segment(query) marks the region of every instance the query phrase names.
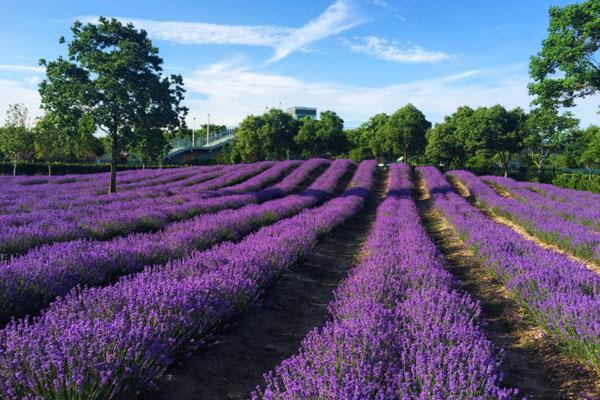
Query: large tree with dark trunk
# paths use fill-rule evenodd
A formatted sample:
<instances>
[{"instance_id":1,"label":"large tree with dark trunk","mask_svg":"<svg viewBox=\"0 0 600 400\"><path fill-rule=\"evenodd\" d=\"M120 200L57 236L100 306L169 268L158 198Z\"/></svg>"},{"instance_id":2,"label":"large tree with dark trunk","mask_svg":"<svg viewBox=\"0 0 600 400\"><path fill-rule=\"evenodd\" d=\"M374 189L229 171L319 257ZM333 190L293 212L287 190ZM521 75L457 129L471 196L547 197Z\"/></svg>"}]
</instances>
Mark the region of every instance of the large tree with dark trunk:
<instances>
[{"instance_id":1,"label":"large tree with dark trunk","mask_svg":"<svg viewBox=\"0 0 600 400\"><path fill-rule=\"evenodd\" d=\"M40 59L40 64L46 66L47 78L39 85L43 108L59 115L75 115L92 119L96 128L108 135L111 143L111 167L109 193L116 192L116 167L119 151L131 145L144 131L153 136L157 130L173 129L182 124L188 109L181 105L184 93L182 76L178 75L164 76L162 68L163 61L144 30L137 31L132 24L123 24L115 19L108 19L101 17L97 24L76 22L71 29L72 38L68 45L68 57L49 62ZM153 129L142 131L136 128L147 126L150 121ZM65 39L61 38L59 43L65 43Z\"/></svg>"}]
</instances>

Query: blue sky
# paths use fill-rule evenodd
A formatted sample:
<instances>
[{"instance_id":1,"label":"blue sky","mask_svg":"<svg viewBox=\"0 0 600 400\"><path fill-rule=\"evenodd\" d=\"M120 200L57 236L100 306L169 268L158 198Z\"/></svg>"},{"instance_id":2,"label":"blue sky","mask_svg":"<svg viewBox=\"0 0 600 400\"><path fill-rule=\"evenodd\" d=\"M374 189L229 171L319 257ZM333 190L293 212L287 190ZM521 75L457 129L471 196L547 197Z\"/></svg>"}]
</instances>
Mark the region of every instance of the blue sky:
<instances>
[{"instance_id":1,"label":"blue sky","mask_svg":"<svg viewBox=\"0 0 600 400\"><path fill-rule=\"evenodd\" d=\"M120 18L148 31L165 62L165 71L182 74L187 91L186 102L190 110L188 124L204 122L209 112L213 122L235 125L246 115L259 113L270 107L286 108L294 105L315 106L320 110L330 109L339 113L349 126L356 126L378 112L391 112L411 101L431 120L437 122L460 105L485 106L499 103L509 107L528 107L531 100L527 94L529 57L538 51L547 29L549 6L571 3L563 0L455 0L348 0L308 1L244 0L147 2L119 1L26 1L0 0L0 112L3 116L9 103L24 102L31 110L32 118L40 114L37 87L45 72L36 64L39 58L54 59L67 50L57 42L61 35L68 37L73 20L94 21L100 15ZM600 95L582 100L573 111L584 126L600 119L596 113Z\"/></svg>"}]
</instances>

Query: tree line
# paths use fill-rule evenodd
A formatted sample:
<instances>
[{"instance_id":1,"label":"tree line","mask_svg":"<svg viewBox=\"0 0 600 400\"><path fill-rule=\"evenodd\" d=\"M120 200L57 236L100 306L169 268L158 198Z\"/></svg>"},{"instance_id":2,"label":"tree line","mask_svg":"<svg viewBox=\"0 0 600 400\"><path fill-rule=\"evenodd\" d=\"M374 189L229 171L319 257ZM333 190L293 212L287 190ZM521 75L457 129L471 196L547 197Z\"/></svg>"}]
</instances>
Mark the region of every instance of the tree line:
<instances>
[{"instance_id":1,"label":"tree line","mask_svg":"<svg viewBox=\"0 0 600 400\"><path fill-rule=\"evenodd\" d=\"M297 121L281 110L273 109L261 115L252 115L244 119L237 131L235 142L227 152L229 162L250 162L268 159L323 157L349 157L356 160L377 159L382 162L404 161L411 164L433 164L448 168L490 169L499 168L507 175L510 166L515 163L541 171L545 165L557 168L600 167L600 127L592 125L585 129L580 129L578 121L570 113L554 114L543 108L535 108L529 114L520 108L508 110L501 105L475 108L463 106L433 126L421 111L411 104L407 104L390 115L384 113L376 114L356 129L344 129L342 119L333 111L322 112L318 121L306 117Z\"/></svg>"}]
</instances>

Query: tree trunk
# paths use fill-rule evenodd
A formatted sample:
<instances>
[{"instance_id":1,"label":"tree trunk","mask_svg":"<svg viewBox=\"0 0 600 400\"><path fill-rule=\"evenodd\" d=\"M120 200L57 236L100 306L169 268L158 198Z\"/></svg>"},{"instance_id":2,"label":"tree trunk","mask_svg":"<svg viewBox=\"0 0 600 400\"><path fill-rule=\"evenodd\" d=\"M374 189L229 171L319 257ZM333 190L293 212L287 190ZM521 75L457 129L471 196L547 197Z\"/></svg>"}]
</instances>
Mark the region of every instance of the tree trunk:
<instances>
[{"instance_id":1,"label":"tree trunk","mask_svg":"<svg viewBox=\"0 0 600 400\"><path fill-rule=\"evenodd\" d=\"M116 184L117 162L118 150L117 145L118 145L117 141L116 134L113 134L111 139L111 155L110 172L110 176L109 193L116 193Z\"/></svg>"},{"instance_id":2,"label":"tree trunk","mask_svg":"<svg viewBox=\"0 0 600 400\"><path fill-rule=\"evenodd\" d=\"M405 145L403 151L403 162L408 165L408 146Z\"/></svg>"},{"instance_id":3,"label":"tree trunk","mask_svg":"<svg viewBox=\"0 0 600 400\"><path fill-rule=\"evenodd\" d=\"M17 159L15 158L13 162L13 176L16 176L17 166Z\"/></svg>"},{"instance_id":4,"label":"tree trunk","mask_svg":"<svg viewBox=\"0 0 600 400\"><path fill-rule=\"evenodd\" d=\"M51 176L52 172L51 174L51 169L52 167L50 163L47 164L48 172L48 176Z\"/></svg>"}]
</instances>

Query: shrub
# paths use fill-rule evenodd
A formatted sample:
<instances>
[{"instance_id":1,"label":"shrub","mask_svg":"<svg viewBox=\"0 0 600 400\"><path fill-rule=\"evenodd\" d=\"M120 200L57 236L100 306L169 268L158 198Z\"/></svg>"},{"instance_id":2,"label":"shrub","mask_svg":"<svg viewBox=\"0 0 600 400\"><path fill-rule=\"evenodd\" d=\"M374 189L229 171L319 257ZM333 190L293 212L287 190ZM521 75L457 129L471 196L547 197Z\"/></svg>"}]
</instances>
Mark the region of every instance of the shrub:
<instances>
[{"instance_id":1,"label":"shrub","mask_svg":"<svg viewBox=\"0 0 600 400\"><path fill-rule=\"evenodd\" d=\"M554 178L552 183L558 186L571 189L581 190L588 191L596 193L600 193L600 175L582 174L561 174Z\"/></svg>"}]
</instances>

